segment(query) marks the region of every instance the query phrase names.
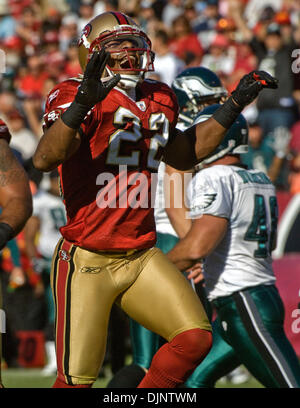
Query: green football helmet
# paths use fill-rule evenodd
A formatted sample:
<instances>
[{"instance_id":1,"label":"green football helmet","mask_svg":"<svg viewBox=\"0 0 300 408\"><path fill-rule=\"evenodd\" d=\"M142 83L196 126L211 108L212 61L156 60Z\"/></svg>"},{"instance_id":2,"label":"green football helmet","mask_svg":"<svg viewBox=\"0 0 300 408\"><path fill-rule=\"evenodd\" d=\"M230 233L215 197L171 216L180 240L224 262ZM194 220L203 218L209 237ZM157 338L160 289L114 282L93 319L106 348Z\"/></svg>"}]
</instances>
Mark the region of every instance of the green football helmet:
<instances>
[{"instance_id":1,"label":"green football helmet","mask_svg":"<svg viewBox=\"0 0 300 408\"><path fill-rule=\"evenodd\" d=\"M180 107L179 122L181 122L187 127L191 125L197 115L206 105L214 103L219 103L222 97L227 96L227 91L222 85L220 80L214 72L204 67L191 67L193 68L188 68L181 72L174 80L172 84L172 88L176 95Z\"/></svg>"},{"instance_id":2,"label":"green football helmet","mask_svg":"<svg viewBox=\"0 0 300 408\"><path fill-rule=\"evenodd\" d=\"M209 164L227 155L243 154L248 152L248 126L247 122L245 118L241 113L239 115L231 127L227 131L222 142L219 145L209 156L196 165L198 169L202 168L204 164ZM213 114L221 105L215 104L202 109L204 110L195 118L194 124L202 122L210 118Z\"/></svg>"}]
</instances>

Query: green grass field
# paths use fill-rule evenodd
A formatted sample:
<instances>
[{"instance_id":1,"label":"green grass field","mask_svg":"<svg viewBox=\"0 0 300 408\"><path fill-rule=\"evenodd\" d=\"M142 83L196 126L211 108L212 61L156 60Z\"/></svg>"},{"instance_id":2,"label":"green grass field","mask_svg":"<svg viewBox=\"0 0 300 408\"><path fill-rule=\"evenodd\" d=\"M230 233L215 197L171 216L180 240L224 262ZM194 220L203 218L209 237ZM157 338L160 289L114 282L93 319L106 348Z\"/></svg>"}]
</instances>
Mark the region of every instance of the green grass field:
<instances>
[{"instance_id":1,"label":"green grass field","mask_svg":"<svg viewBox=\"0 0 300 408\"><path fill-rule=\"evenodd\" d=\"M55 380L55 376L48 377L42 376L42 369L29 369L19 368L17 369L6 369L2 370L2 377L3 383L6 388L50 388ZM229 383L230 382L222 383L218 382L216 388L263 388L262 385L252 378L250 380L242 384L236 385ZM97 380L94 385L94 388L105 388L106 385L110 378L107 376L106 378L102 378Z\"/></svg>"}]
</instances>

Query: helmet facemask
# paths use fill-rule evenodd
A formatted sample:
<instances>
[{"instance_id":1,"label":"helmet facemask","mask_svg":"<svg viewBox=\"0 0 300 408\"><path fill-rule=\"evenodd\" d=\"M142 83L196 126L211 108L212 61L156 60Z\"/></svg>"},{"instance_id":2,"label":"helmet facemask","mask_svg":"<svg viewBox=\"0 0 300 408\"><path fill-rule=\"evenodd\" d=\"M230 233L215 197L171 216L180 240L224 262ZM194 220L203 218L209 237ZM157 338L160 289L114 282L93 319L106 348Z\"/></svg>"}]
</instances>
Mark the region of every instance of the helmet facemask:
<instances>
[{"instance_id":1,"label":"helmet facemask","mask_svg":"<svg viewBox=\"0 0 300 408\"><path fill-rule=\"evenodd\" d=\"M134 88L143 77L146 72L154 70L153 64L154 58L154 54L151 50L151 43L147 35L137 28L123 25L115 28L115 30L104 32L97 38L92 43L89 50L89 56L94 52L104 48L110 53L110 57L106 66L106 76L111 77L118 72L121 76L121 80L118 85L126 89L129 88Z\"/></svg>"}]
</instances>

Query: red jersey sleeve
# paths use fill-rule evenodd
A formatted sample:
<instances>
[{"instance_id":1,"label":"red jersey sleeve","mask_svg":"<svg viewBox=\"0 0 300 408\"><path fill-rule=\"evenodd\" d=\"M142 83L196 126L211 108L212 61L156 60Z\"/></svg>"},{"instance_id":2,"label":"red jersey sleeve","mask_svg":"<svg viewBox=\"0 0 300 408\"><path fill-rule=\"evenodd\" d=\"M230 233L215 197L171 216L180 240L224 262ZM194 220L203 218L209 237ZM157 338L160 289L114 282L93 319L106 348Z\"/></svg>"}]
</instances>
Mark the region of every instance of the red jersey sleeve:
<instances>
[{"instance_id":1,"label":"red jersey sleeve","mask_svg":"<svg viewBox=\"0 0 300 408\"><path fill-rule=\"evenodd\" d=\"M175 128L177 124L179 112L179 107L178 103L177 98L173 90L169 88L168 91L169 89L170 108L172 112L170 123L170 126L171 130L175 129Z\"/></svg>"},{"instance_id":2,"label":"red jersey sleeve","mask_svg":"<svg viewBox=\"0 0 300 408\"><path fill-rule=\"evenodd\" d=\"M11 139L11 135L9 131L7 126L4 121L0 119L0 139L4 139L9 143Z\"/></svg>"},{"instance_id":3,"label":"red jersey sleeve","mask_svg":"<svg viewBox=\"0 0 300 408\"><path fill-rule=\"evenodd\" d=\"M68 108L74 100L78 90L81 81L76 79L71 79L63 82L58 85L52 89L47 98L45 108L45 113L43 119L43 129L45 130L51 126ZM86 127L90 120L91 110L87 115L84 121L81 125L81 129L85 134Z\"/></svg>"}]
</instances>

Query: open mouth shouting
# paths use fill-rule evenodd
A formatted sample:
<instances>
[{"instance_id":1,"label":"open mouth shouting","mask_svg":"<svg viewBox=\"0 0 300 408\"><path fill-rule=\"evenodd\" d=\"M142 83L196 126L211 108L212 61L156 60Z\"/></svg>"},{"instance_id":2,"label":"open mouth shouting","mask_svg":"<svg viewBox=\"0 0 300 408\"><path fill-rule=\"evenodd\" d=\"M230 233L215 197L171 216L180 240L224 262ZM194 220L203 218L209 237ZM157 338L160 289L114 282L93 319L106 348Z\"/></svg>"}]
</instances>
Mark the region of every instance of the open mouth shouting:
<instances>
[{"instance_id":1,"label":"open mouth shouting","mask_svg":"<svg viewBox=\"0 0 300 408\"><path fill-rule=\"evenodd\" d=\"M121 61L119 64L122 69L135 69L137 66L138 61L136 56L132 55L126 55Z\"/></svg>"}]
</instances>

